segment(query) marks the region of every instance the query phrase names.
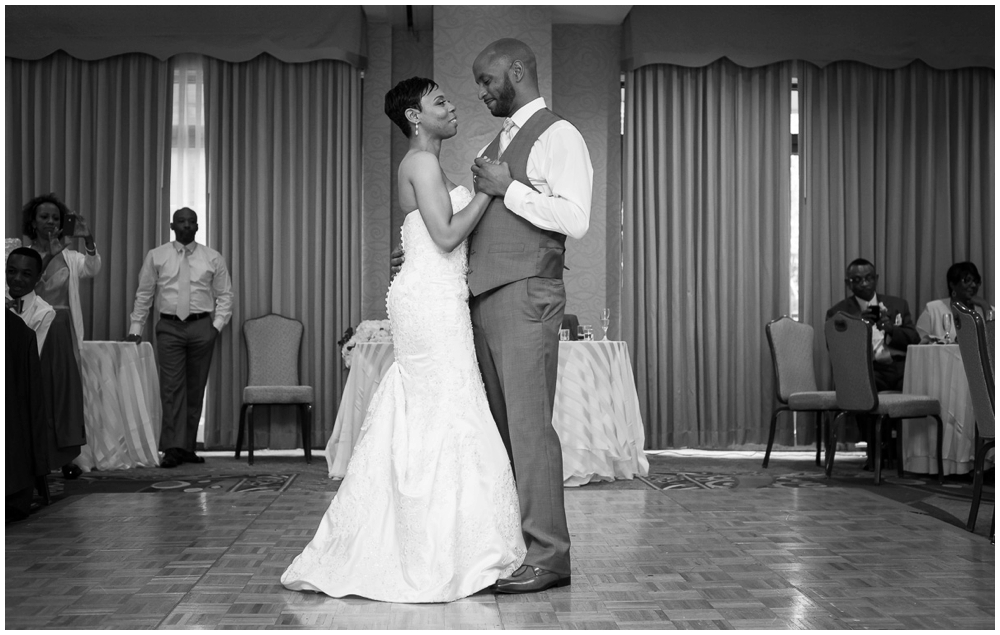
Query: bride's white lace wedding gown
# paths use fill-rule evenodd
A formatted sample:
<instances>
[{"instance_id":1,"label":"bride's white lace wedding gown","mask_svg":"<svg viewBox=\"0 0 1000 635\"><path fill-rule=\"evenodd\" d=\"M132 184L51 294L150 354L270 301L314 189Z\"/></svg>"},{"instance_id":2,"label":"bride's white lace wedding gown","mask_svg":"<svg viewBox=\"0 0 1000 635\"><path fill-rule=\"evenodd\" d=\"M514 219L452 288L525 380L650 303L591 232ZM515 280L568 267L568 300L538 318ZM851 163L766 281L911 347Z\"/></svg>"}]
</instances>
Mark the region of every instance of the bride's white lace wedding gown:
<instances>
[{"instance_id":1,"label":"bride's white lace wedding gown","mask_svg":"<svg viewBox=\"0 0 1000 635\"><path fill-rule=\"evenodd\" d=\"M281 583L289 589L319 591L334 597L353 595L390 602L445 602L471 595L515 571L525 554L515 485L506 452L488 406L474 350L466 280L466 243L445 254L434 244L417 210L406 215L402 229L405 262L388 291L387 302L396 362L389 368L370 404L342 484L322 520L314 538L281 576ZM473 195L461 185L450 192L454 212L465 207Z\"/></svg>"}]
</instances>

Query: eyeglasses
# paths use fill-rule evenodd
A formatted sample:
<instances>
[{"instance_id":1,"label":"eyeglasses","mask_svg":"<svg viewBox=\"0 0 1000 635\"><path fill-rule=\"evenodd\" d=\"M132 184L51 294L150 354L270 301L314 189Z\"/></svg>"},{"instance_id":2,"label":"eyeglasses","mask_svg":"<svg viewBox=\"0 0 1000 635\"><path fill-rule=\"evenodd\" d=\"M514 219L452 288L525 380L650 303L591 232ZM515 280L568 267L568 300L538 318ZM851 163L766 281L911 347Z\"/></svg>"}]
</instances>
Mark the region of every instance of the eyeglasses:
<instances>
[{"instance_id":1,"label":"eyeglasses","mask_svg":"<svg viewBox=\"0 0 1000 635\"><path fill-rule=\"evenodd\" d=\"M878 280L878 274L870 274L862 277L858 276L849 277L848 280L852 285L856 285L864 283L872 283Z\"/></svg>"},{"instance_id":2,"label":"eyeglasses","mask_svg":"<svg viewBox=\"0 0 1000 635\"><path fill-rule=\"evenodd\" d=\"M970 274L958 281L960 284L967 285L975 284L977 285L981 284L981 280Z\"/></svg>"}]
</instances>

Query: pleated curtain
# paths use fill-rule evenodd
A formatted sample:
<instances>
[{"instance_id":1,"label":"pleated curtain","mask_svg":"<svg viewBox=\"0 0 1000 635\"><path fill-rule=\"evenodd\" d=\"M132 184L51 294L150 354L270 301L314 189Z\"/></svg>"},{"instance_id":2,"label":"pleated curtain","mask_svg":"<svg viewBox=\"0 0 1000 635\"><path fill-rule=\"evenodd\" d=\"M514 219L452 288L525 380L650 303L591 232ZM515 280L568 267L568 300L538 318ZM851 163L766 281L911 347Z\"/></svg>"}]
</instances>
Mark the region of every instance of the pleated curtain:
<instances>
[{"instance_id":1,"label":"pleated curtain","mask_svg":"<svg viewBox=\"0 0 1000 635\"><path fill-rule=\"evenodd\" d=\"M765 441L773 393L773 373L764 332L765 323L789 311L790 145L791 62L746 69L723 59L706 67L692 68L662 64L644 66L626 74L623 192L624 201L622 334L632 353L648 448L715 447Z\"/></svg>"},{"instance_id":2,"label":"pleated curtain","mask_svg":"<svg viewBox=\"0 0 1000 635\"><path fill-rule=\"evenodd\" d=\"M53 192L86 219L102 256L103 268L95 279L82 281L80 294L86 340L121 340L127 333L138 276L146 251L168 239L169 172L172 75L168 63L143 54L128 54L95 61L82 61L60 52L36 61L5 58L5 173L6 237L21 238L21 208L33 196ZM82 240L75 247L82 251Z\"/></svg>"},{"instance_id":3,"label":"pleated curtain","mask_svg":"<svg viewBox=\"0 0 1000 635\"><path fill-rule=\"evenodd\" d=\"M312 446L323 447L331 433L346 373L336 343L346 326L356 325L361 319L361 72L346 63L331 60L289 65L264 54L243 64L206 59L205 79L206 139L209 209L208 244L223 253L232 275L235 296L232 323L222 333L210 378L205 429L205 447L234 447L242 392L247 376L247 358L242 332L243 321L273 312L302 321L305 327L300 368L303 383L311 384L316 392ZM275 448L301 447L292 407L284 406L270 410L260 407L256 446Z\"/></svg>"},{"instance_id":4,"label":"pleated curtain","mask_svg":"<svg viewBox=\"0 0 1000 635\"><path fill-rule=\"evenodd\" d=\"M981 294L995 304L994 71L990 68L936 70L919 61L897 69L882 69L854 62L840 62L821 68L803 63L800 79L801 199L800 266L802 319L822 334L826 311L850 293L844 282L846 264L860 256L874 263L879 275L878 292L901 297L908 301L914 321L928 301L948 296L945 272L954 261L974 261L984 278ZM821 335L815 341L817 371L821 386L832 387L826 345Z\"/></svg>"}]
</instances>

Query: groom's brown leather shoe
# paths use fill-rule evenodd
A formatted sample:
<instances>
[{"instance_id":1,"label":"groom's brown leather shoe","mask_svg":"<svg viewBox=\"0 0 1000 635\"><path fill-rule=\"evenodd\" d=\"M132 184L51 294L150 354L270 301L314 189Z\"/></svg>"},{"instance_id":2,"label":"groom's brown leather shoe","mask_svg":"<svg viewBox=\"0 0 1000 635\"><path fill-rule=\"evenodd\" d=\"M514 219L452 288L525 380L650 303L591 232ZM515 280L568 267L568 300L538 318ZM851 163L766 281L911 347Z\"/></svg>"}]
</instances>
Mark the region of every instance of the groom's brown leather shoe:
<instances>
[{"instance_id":1,"label":"groom's brown leather shoe","mask_svg":"<svg viewBox=\"0 0 1000 635\"><path fill-rule=\"evenodd\" d=\"M536 567L522 565L511 577L498 579L495 588L495 592L500 593L514 594L539 592L550 588L563 587L571 584L571 576L563 575Z\"/></svg>"}]
</instances>

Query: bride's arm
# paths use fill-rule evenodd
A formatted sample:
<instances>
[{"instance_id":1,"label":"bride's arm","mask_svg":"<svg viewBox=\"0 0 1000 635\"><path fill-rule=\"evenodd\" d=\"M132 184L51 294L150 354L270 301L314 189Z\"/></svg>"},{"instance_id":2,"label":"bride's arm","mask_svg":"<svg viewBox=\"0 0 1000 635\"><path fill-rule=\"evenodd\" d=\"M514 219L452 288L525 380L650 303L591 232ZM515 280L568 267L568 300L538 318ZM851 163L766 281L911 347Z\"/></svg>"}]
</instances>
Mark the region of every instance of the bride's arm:
<instances>
[{"instance_id":1,"label":"bride's arm","mask_svg":"<svg viewBox=\"0 0 1000 635\"><path fill-rule=\"evenodd\" d=\"M450 252L462 242L476 226L489 203L491 196L478 192L469 204L459 212L453 214L450 195L445 185L444 175L436 157L428 152L419 152L410 157L405 175L413 187L418 208L429 234L437 246L446 252Z\"/></svg>"}]
</instances>

